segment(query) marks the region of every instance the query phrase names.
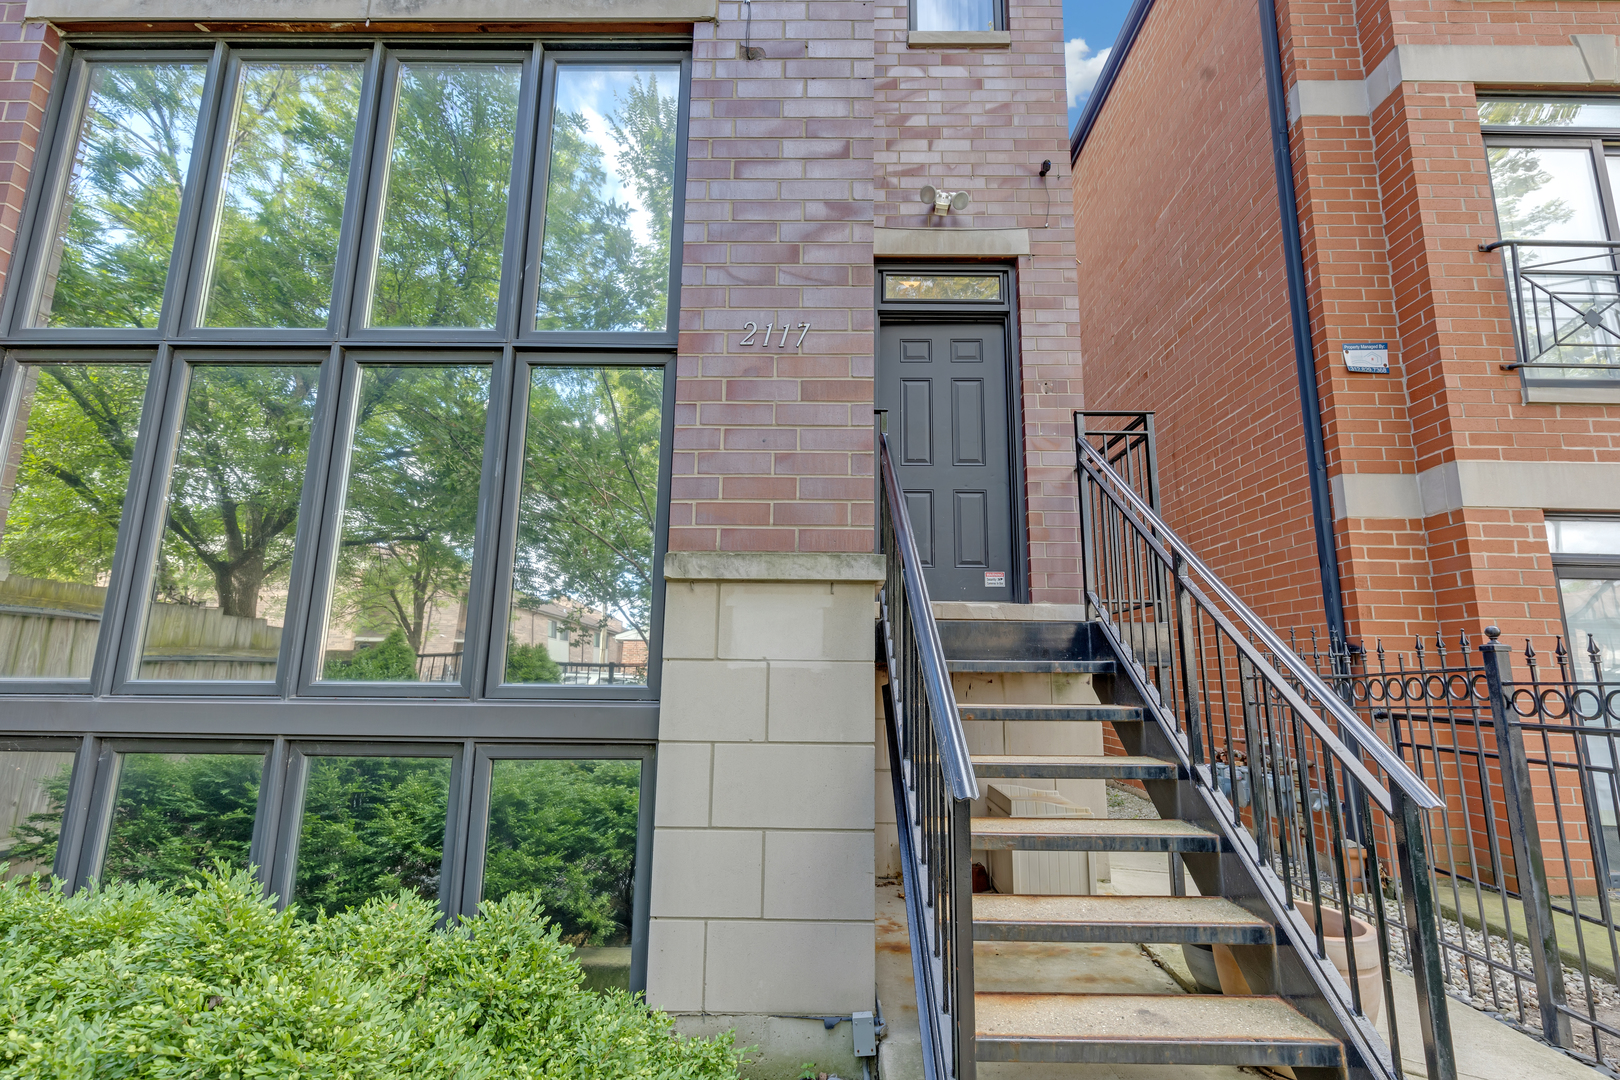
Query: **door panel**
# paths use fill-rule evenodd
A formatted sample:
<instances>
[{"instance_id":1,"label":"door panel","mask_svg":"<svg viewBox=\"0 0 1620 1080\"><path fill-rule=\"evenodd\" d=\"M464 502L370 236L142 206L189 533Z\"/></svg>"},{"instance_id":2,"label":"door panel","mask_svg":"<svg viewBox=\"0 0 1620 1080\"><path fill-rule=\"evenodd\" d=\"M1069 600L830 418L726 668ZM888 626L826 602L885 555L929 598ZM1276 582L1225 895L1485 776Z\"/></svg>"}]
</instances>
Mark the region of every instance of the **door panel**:
<instances>
[{"instance_id":1,"label":"door panel","mask_svg":"<svg viewBox=\"0 0 1620 1080\"><path fill-rule=\"evenodd\" d=\"M1004 323L889 324L880 330L877 390L878 408L889 410L890 445L932 598L939 600L1007 601L1013 599L1014 506Z\"/></svg>"}]
</instances>

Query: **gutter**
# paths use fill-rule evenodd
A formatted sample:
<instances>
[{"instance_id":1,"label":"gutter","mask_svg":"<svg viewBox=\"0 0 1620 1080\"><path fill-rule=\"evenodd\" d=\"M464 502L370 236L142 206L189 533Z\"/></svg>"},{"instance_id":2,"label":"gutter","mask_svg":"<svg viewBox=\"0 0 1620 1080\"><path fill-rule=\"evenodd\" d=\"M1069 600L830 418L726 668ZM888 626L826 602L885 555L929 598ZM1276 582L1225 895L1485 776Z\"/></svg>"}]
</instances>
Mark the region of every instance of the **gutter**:
<instances>
[{"instance_id":1,"label":"gutter","mask_svg":"<svg viewBox=\"0 0 1620 1080\"><path fill-rule=\"evenodd\" d=\"M1284 254L1291 323L1317 555L1325 613L1331 637L1341 644L1347 643L1344 607L1338 572L1329 481L1326 470L1321 408L1317 387L1316 363L1311 339L1308 304L1290 146L1286 96L1281 63L1281 47L1274 0L1259 0L1269 118Z\"/></svg>"},{"instance_id":2,"label":"gutter","mask_svg":"<svg viewBox=\"0 0 1620 1080\"><path fill-rule=\"evenodd\" d=\"M1290 146L1286 96L1281 66L1281 49L1274 0L1259 0L1269 117L1293 339L1318 564L1325 614L1330 631L1341 644L1346 640L1343 598L1339 581L1330 490L1326 469L1321 407L1317 389L1315 357L1311 340L1307 293ZM1071 167L1079 156L1156 0L1136 0L1071 136Z\"/></svg>"}]
</instances>

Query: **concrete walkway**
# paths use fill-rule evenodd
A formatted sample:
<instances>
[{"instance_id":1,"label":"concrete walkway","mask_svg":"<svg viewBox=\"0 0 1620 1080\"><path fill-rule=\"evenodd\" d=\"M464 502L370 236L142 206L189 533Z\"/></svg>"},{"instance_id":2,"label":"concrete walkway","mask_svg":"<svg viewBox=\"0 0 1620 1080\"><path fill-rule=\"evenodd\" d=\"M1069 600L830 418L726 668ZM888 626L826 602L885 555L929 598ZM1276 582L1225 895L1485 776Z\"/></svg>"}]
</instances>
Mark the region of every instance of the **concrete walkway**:
<instances>
[{"instance_id":1,"label":"concrete walkway","mask_svg":"<svg viewBox=\"0 0 1620 1080\"><path fill-rule=\"evenodd\" d=\"M1061 945L1045 943L979 943L975 949L975 974L980 990L1014 989L1059 992L1182 994L1186 990L1136 945ZM922 1076L921 1049L904 901L898 883L877 884L877 991L889 1029L880 1049L881 1080L915 1080ZM1454 1000L1450 1008L1460 1080L1597 1080L1599 1073ZM1241 1068L1140 1065L1036 1065L983 1063L978 1073L986 1080L1254 1080L1261 1071ZM1122 894L1168 895L1169 882L1165 855L1111 855L1113 887ZM1415 1018L1418 1004L1412 979L1395 974L1395 1014ZM1403 1063L1409 1077L1427 1077L1421 1044L1402 1047Z\"/></svg>"}]
</instances>

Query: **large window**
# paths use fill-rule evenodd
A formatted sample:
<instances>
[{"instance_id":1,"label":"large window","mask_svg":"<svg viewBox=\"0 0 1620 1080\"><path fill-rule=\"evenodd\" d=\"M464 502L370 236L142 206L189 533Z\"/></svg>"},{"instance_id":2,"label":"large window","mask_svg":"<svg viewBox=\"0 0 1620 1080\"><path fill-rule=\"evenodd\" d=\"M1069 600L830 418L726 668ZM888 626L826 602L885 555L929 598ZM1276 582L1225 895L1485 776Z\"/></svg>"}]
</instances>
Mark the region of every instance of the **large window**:
<instances>
[{"instance_id":1,"label":"large window","mask_svg":"<svg viewBox=\"0 0 1620 1080\"><path fill-rule=\"evenodd\" d=\"M1518 361L1528 382L1592 386L1620 380L1620 202L1620 99L1557 98L1553 99L1487 99L1478 103L1500 236L1507 244L1502 251L1518 342Z\"/></svg>"},{"instance_id":2,"label":"large window","mask_svg":"<svg viewBox=\"0 0 1620 1080\"><path fill-rule=\"evenodd\" d=\"M489 698L650 694L670 382L684 59L655 53L448 49L425 53L378 44L369 49L82 52L71 57L49 162L30 204L31 237L10 284L0 505L0 692Z\"/></svg>"},{"instance_id":3,"label":"large window","mask_svg":"<svg viewBox=\"0 0 1620 1080\"><path fill-rule=\"evenodd\" d=\"M922 31L950 31L954 32L993 31L1006 29L1003 0L912 0L912 29Z\"/></svg>"},{"instance_id":4,"label":"large window","mask_svg":"<svg viewBox=\"0 0 1620 1080\"><path fill-rule=\"evenodd\" d=\"M212 863L258 866L269 891L310 915L402 889L437 898L450 914L474 909L481 896L541 888L570 941L627 974L644 861L641 768L655 737L662 539L666 527L688 59L658 48L581 49L568 42L419 45L360 39L313 48L206 43L140 49L67 50L0 320L6 351L0 400L0 861L70 879L177 881Z\"/></svg>"}]
</instances>

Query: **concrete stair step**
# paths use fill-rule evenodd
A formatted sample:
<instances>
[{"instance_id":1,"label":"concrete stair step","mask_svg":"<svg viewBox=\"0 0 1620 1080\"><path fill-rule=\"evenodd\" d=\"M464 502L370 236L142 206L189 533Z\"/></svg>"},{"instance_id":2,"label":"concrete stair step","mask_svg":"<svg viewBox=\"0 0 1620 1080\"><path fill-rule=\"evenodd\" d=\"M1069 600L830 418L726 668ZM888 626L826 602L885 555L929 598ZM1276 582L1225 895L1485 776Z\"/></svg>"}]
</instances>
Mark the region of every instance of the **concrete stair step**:
<instances>
[{"instance_id":1,"label":"concrete stair step","mask_svg":"<svg viewBox=\"0 0 1620 1080\"><path fill-rule=\"evenodd\" d=\"M963 720L1000 721L1082 721L1141 722L1144 717L1141 707L1103 704L1055 705L1024 705L978 704L958 702L959 714Z\"/></svg>"},{"instance_id":2,"label":"concrete stair step","mask_svg":"<svg viewBox=\"0 0 1620 1080\"><path fill-rule=\"evenodd\" d=\"M1046 941L1072 943L1217 944L1234 945L1273 945L1276 931L1270 922L1221 897L1172 897L1115 895L1069 896L1002 895L983 893L973 896L974 939L984 941Z\"/></svg>"},{"instance_id":3,"label":"concrete stair step","mask_svg":"<svg viewBox=\"0 0 1620 1080\"><path fill-rule=\"evenodd\" d=\"M949 659L947 663L949 671L955 673L1063 673L1086 674L1113 674L1117 668L1114 660L1008 660L986 659Z\"/></svg>"},{"instance_id":4,"label":"concrete stair step","mask_svg":"<svg viewBox=\"0 0 1620 1080\"><path fill-rule=\"evenodd\" d=\"M1144 820L1042 817L1034 818L1006 817L976 817L971 820L972 848L978 850L1006 849L1048 851L1157 852L1220 852L1221 838L1215 833L1178 820Z\"/></svg>"},{"instance_id":5,"label":"concrete stair step","mask_svg":"<svg viewBox=\"0 0 1620 1080\"><path fill-rule=\"evenodd\" d=\"M1040 756L1034 755L975 755L972 760L975 773L979 778L998 779L1030 778L1049 779L1138 779L1175 780L1179 772L1176 763L1152 757L1073 755Z\"/></svg>"},{"instance_id":6,"label":"concrete stair step","mask_svg":"<svg viewBox=\"0 0 1620 1080\"><path fill-rule=\"evenodd\" d=\"M1343 1045L1280 998L1262 996L979 993L975 995L976 1059L991 1062L1263 1066L1268 1067L1343 1068Z\"/></svg>"}]
</instances>

